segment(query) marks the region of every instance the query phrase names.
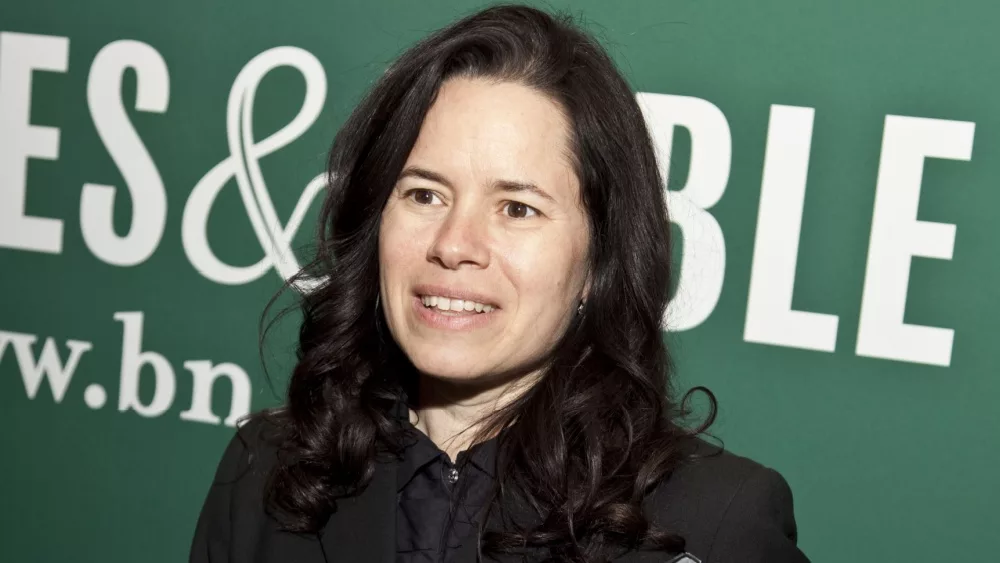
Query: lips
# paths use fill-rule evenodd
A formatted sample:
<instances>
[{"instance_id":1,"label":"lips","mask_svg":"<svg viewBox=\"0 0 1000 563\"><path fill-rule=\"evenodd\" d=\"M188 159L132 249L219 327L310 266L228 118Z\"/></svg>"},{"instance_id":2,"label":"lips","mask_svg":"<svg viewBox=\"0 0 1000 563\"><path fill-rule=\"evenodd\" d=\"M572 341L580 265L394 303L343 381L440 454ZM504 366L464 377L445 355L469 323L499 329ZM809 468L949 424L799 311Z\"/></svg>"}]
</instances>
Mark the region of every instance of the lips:
<instances>
[{"instance_id":1,"label":"lips","mask_svg":"<svg viewBox=\"0 0 1000 563\"><path fill-rule=\"evenodd\" d=\"M445 312L450 311L460 313L476 314L483 313L491 313L495 308L491 305L471 300L451 299L447 297L432 295L424 295L420 297L423 306L430 308L435 308Z\"/></svg>"},{"instance_id":2,"label":"lips","mask_svg":"<svg viewBox=\"0 0 1000 563\"><path fill-rule=\"evenodd\" d=\"M476 304L481 305L484 309L488 306L494 309L500 308L499 300L491 295L464 287L424 284L420 284L413 287L414 294L422 300L426 298L436 298L434 306L444 310L460 310L452 308L452 302L461 301L461 309L465 309L467 302L472 302L472 310L476 310ZM447 304L447 309L441 306Z\"/></svg>"},{"instance_id":3,"label":"lips","mask_svg":"<svg viewBox=\"0 0 1000 563\"><path fill-rule=\"evenodd\" d=\"M413 313L420 323L426 327L440 331L449 332L466 332L482 329L495 323L501 310L495 309L487 313L485 309L481 312L464 310L464 304L462 311L451 311L449 302L449 310L445 311L435 307L425 306L420 297L414 295L411 299Z\"/></svg>"}]
</instances>

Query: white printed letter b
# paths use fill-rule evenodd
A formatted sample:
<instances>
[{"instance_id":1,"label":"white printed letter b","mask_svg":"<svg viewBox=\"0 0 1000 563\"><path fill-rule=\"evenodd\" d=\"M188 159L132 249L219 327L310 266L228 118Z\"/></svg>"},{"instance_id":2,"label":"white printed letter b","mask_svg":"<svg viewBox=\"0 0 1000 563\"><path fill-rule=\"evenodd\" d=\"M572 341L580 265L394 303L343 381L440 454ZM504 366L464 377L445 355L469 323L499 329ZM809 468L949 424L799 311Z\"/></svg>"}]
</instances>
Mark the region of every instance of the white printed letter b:
<instances>
[{"instance_id":1,"label":"white printed letter b","mask_svg":"<svg viewBox=\"0 0 1000 563\"><path fill-rule=\"evenodd\" d=\"M176 381L172 367L164 356L155 352L142 350L143 312L117 312L113 317L123 323L122 355L118 410L122 412L132 410L144 417L156 417L162 415L172 404L175 394ZM152 400L147 404L143 404L139 396L139 383L142 366L149 364L155 373L155 385Z\"/></svg>"}]
</instances>

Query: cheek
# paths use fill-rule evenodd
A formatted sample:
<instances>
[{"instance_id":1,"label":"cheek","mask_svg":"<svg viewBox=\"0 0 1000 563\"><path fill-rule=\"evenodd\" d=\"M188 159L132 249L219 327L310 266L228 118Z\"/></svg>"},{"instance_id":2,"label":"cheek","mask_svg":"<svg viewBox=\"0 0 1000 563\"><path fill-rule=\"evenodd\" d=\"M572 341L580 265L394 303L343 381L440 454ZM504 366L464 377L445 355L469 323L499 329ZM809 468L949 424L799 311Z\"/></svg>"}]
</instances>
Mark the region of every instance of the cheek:
<instances>
[{"instance_id":1,"label":"cheek","mask_svg":"<svg viewBox=\"0 0 1000 563\"><path fill-rule=\"evenodd\" d=\"M584 267L582 263L583 257L578 244L566 237L546 237L507 254L506 260L512 280L523 303L547 309L556 304L564 304L574 300L582 282Z\"/></svg>"},{"instance_id":2,"label":"cheek","mask_svg":"<svg viewBox=\"0 0 1000 563\"><path fill-rule=\"evenodd\" d=\"M416 251L416 239L403 222L388 209L383 217L379 237L379 259L383 290L391 290L401 282L401 278L412 261Z\"/></svg>"},{"instance_id":3,"label":"cheek","mask_svg":"<svg viewBox=\"0 0 1000 563\"><path fill-rule=\"evenodd\" d=\"M385 298L391 301L402 299L407 302L403 304L408 306L409 295L405 290L426 267L428 250L433 241L434 231L428 223L419 221L404 213L393 213L388 208L381 223L379 238L379 257L380 279Z\"/></svg>"}]
</instances>

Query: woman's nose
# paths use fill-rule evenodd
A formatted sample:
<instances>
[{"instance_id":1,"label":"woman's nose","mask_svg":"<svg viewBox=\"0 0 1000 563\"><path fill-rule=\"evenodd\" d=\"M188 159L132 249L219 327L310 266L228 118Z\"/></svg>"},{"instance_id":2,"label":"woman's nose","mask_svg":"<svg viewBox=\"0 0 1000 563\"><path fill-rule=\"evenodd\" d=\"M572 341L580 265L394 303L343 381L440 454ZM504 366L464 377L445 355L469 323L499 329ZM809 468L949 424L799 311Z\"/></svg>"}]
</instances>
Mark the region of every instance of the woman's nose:
<instances>
[{"instance_id":1,"label":"woman's nose","mask_svg":"<svg viewBox=\"0 0 1000 563\"><path fill-rule=\"evenodd\" d=\"M458 269L464 266L478 268L485 268L489 265L488 226L485 218L467 210L453 209L439 227L428 253L428 259L448 269Z\"/></svg>"}]
</instances>

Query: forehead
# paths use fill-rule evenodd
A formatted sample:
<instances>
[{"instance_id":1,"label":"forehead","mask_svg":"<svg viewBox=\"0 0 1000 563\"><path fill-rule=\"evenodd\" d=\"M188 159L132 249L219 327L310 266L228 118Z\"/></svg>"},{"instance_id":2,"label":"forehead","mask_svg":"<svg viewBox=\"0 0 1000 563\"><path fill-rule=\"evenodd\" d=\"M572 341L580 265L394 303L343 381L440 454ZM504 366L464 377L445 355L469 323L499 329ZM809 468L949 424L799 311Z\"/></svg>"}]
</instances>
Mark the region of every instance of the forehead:
<instances>
[{"instance_id":1,"label":"forehead","mask_svg":"<svg viewBox=\"0 0 1000 563\"><path fill-rule=\"evenodd\" d=\"M533 182L556 194L575 195L578 189L572 163L569 139L570 126L562 108L558 103L536 90L517 83L488 81L480 79L454 78L444 82L425 118L407 164L426 167L447 176L454 181L481 181L503 179Z\"/></svg>"}]
</instances>

